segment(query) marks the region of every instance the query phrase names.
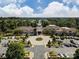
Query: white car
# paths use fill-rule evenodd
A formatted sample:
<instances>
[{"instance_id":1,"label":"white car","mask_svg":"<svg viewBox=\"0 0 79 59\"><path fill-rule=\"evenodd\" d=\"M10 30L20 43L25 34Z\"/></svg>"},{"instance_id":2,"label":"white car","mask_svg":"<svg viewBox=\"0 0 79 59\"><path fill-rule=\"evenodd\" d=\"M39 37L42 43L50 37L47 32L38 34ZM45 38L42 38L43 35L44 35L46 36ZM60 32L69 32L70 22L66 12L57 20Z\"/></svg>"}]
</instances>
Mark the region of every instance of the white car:
<instances>
[{"instance_id":1,"label":"white car","mask_svg":"<svg viewBox=\"0 0 79 59\"><path fill-rule=\"evenodd\" d=\"M61 53L58 54L58 55L63 58L65 56Z\"/></svg>"},{"instance_id":2,"label":"white car","mask_svg":"<svg viewBox=\"0 0 79 59\"><path fill-rule=\"evenodd\" d=\"M69 58L68 54L62 54L66 57Z\"/></svg>"}]
</instances>

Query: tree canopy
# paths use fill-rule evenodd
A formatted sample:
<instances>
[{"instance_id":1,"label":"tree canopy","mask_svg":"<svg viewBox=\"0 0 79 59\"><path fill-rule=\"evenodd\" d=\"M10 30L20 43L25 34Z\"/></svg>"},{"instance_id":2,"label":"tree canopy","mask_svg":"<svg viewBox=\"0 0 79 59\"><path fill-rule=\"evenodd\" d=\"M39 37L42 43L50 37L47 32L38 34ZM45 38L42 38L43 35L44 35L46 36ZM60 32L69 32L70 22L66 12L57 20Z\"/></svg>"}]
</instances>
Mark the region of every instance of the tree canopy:
<instances>
[{"instance_id":1,"label":"tree canopy","mask_svg":"<svg viewBox=\"0 0 79 59\"><path fill-rule=\"evenodd\" d=\"M24 49L24 45L21 43L10 43L10 45L8 47L6 54L6 58L9 59L24 59L24 54L25 56Z\"/></svg>"},{"instance_id":2,"label":"tree canopy","mask_svg":"<svg viewBox=\"0 0 79 59\"><path fill-rule=\"evenodd\" d=\"M12 17L2 18L1 16L0 21L0 30L1 32L5 32L9 30L13 30L18 27L23 26L29 26L36 27L39 20L41 19L42 21L41 22L43 27L45 27L50 24L52 24L62 27L74 27L79 28L79 19L77 18L24 18Z\"/></svg>"},{"instance_id":3,"label":"tree canopy","mask_svg":"<svg viewBox=\"0 0 79 59\"><path fill-rule=\"evenodd\" d=\"M78 48L75 52L74 57L74 59L79 59L79 50Z\"/></svg>"}]
</instances>

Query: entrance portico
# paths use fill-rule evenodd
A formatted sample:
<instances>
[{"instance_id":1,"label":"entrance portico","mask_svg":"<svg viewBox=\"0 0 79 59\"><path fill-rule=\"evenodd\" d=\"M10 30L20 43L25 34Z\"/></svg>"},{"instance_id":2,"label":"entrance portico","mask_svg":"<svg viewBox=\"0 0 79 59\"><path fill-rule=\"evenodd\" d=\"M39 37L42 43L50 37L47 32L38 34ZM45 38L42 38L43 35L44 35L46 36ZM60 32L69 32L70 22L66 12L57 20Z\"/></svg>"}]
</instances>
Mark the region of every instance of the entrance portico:
<instances>
[{"instance_id":1,"label":"entrance portico","mask_svg":"<svg viewBox=\"0 0 79 59\"><path fill-rule=\"evenodd\" d=\"M37 35L43 34L42 33L43 28L42 27L41 20L39 20L39 21L36 28L37 29L36 32L37 30Z\"/></svg>"}]
</instances>

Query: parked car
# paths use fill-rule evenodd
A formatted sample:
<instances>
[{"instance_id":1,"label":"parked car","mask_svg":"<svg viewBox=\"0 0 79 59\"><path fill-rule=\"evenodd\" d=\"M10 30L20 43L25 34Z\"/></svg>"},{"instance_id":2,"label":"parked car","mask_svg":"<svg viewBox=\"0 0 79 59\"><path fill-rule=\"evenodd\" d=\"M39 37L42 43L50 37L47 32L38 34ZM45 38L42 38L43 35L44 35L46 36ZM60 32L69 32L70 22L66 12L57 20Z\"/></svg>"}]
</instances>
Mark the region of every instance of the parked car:
<instances>
[{"instance_id":1,"label":"parked car","mask_svg":"<svg viewBox=\"0 0 79 59\"><path fill-rule=\"evenodd\" d=\"M68 43L63 45L67 47L72 47L72 44Z\"/></svg>"},{"instance_id":2,"label":"parked car","mask_svg":"<svg viewBox=\"0 0 79 59\"><path fill-rule=\"evenodd\" d=\"M79 40L79 38L75 38L75 40Z\"/></svg>"},{"instance_id":3,"label":"parked car","mask_svg":"<svg viewBox=\"0 0 79 59\"><path fill-rule=\"evenodd\" d=\"M70 57L66 54L62 54L67 58L68 58Z\"/></svg>"},{"instance_id":4,"label":"parked car","mask_svg":"<svg viewBox=\"0 0 79 59\"><path fill-rule=\"evenodd\" d=\"M76 48L78 48L79 46L75 44L71 45Z\"/></svg>"},{"instance_id":5,"label":"parked car","mask_svg":"<svg viewBox=\"0 0 79 59\"><path fill-rule=\"evenodd\" d=\"M64 55L61 53L58 54L58 55L63 58L64 58Z\"/></svg>"},{"instance_id":6,"label":"parked car","mask_svg":"<svg viewBox=\"0 0 79 59\"><path fill-rule=\"evenodd\" d=\"M74 40L70 40L70 43L75 44Z\"/></svg>"}]
</instances>

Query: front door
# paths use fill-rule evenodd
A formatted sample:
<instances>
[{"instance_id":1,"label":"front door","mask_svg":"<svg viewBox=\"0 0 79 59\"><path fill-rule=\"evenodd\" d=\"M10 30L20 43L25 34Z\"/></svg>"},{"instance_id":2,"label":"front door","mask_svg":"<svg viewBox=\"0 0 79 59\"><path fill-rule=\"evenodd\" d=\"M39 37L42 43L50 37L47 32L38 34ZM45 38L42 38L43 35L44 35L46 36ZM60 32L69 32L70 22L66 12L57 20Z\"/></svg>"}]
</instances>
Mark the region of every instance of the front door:
<instances>
[{"instance_id":1,"label":"front door","mask_svg":"<svg viewBox=\"0 0 79 59\"><path fill-rule=\"evenodd\" d=\"M38 31L38 35L41 35L41 31Z\"/></svg>"}]
</instances>

